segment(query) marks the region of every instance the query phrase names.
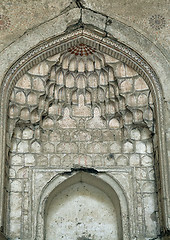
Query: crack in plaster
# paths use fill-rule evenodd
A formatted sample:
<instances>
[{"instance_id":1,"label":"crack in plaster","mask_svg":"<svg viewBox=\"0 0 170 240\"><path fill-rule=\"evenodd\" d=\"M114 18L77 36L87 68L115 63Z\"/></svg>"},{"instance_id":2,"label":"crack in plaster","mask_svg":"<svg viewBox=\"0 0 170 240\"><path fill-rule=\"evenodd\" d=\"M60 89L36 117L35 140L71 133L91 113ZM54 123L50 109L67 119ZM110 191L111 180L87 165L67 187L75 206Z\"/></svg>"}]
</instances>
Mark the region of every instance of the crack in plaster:
<instances>
[{"instance_id":1,"label":"crack in plaster","mask_svg":"<svg viewBox=\"0 0 170 240\"><path fill-rule=\"evenodd\" d=\"M66 171L62 173L62 175L66 175L64 174L70 175L75 172L85 172L89 173L98 174L99 172L99 171L93 168L81 167L78 165L77 166L75 165L72 169L71 167L71 171ZM100 173L103 173L103 171L101 172L100 170Z\"/></svg>"}]
</instances>

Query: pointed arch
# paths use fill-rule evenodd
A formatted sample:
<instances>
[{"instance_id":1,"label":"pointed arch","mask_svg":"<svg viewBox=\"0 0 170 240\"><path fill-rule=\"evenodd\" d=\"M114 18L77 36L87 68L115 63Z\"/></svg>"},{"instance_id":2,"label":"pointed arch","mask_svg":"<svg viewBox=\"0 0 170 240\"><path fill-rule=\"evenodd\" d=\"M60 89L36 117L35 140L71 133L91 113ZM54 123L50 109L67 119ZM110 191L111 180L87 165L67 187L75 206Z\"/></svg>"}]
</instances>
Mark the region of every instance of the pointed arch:
<instances>
[{"instance_id":1,"label":"pointed arch","mask_svg":"<svg viewBox=\"0 0 170 240\"><path fill-rule=\"evenodd\" d=\"M132 68L140 74L150 87L154 99L156 112L156 125L158 137L158 159L156 163L155 163L157 182L161 185L157 187L159 188L161 225L163 229L168 226L169 205L168 199L169 193L169 176L168 171L169 167L167 157L165 141L164 121L163 98L161 86L155 72L147 62L137 53L130 48L119 42L111 38L102 36L102 33L96 33L86 27L78 29L66 34L49 39L38 45L25 54L16 62L9 69L4 77L0 93L1 100L0 111L0 121L3 127L0 130L0 135L1 137L0 142L2 151L1 156L1 172L0 185L3 190L0 194L0 212L1 220L0 218L1 225L3 225L4 213L4 198L6 171L7 154L6 147L6 142L7 138L6 134L7 108L3 107L8 105L9 97L16 82L31 68L39 63L46 58L58 53L62 52L79 43L87 44L89 46L94 47L100 51L120 60L124 63Z\"/></svg>"}]
</instances>

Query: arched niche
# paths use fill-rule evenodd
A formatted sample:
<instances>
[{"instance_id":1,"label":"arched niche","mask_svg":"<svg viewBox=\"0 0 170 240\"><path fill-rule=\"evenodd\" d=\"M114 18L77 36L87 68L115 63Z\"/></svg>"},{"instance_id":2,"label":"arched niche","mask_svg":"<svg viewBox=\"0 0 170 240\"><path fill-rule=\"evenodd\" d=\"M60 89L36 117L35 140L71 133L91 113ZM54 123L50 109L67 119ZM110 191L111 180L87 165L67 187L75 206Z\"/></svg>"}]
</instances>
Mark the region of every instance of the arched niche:
<instances>
[{"instance_id":1,"label":"arched niche","mask_svg":"<svg viewBox=\"0 0 170 240\"><path fill-rule=\"evenodd\" d=\"M85 27L84 29L79 29L67 34L50 39L42 43L31 50L19 59L9 70L5 76L4 79L1 90L1 121L3 128L1 128L1 150L2 148L1 157L1 186L3 190L7 186L8 176L8 152L6 131L7 129L7 110L6 106L8 105L10 95L17 81L30 69L47 58L59 53L62 53L70 48L82 43L94 48L101 52L111 56L119 60L132 68L141 75L148 85L152 93L155 104L156 128L158 138L157 154L155 164L157 183L158 181L159 196L160 210L159 212L161 221L161 227L165 229L168 225L168 211L169 207L166 195L169 194L168 183L168 165L165 144L164 125L163 100L161 87L158 79L155 73L148 63L140 56L130 48L109 37L103 38L103 33L97 33L92 31ZM4 200L5 194L5 190L1 192L1 205L0 207L1 225L4 225L5 213L5 203L8 200Z\"/></svg>"},{"instance_id":2,"label":"arched niche","mask_svg":"<svg viewBox=\"0 0 170 240\"><path fill-rule=\"evenodd\" d=\"M37 222L37 226L35 239L39 240L42 239L48 239L48 237L54 237L57 232L61 239L66 238L69 231L64 230L64 226L66 219L71 221L71 225L70 234L72 234L73 239L89 238L94 236L97 239L115 239L123 239L121 240L129 239L130 235L129 229L130 227L128 205L124 191L117 182L113 178L106 174L96 174L81 171L77 172L74 172L70 175L54 177L43 189L39 205L37 216L33 219ZM76 235L76 227L82 220L82 225L84 219L84 229L83 227L78 230ZM92 213L93 215L90 229L88 219ZM57 229L60 223L58 222L62 219L62 230ZM77 213L74 213L74 208L76 212L76 203L80 204L83 207L77 206ZM105 237L102 233L97 233L99 229L106 233ZM79 215L78 211L82 211L84 218ZM68 199L66 201L65 197L66 195ZM72 210L68 208L72 206ZM71 205L68 207L69 202ZM63 211L63 215L61 216L62 211ZM77 216L75 221L75 216Z\"/></svg>"}]
</instances>

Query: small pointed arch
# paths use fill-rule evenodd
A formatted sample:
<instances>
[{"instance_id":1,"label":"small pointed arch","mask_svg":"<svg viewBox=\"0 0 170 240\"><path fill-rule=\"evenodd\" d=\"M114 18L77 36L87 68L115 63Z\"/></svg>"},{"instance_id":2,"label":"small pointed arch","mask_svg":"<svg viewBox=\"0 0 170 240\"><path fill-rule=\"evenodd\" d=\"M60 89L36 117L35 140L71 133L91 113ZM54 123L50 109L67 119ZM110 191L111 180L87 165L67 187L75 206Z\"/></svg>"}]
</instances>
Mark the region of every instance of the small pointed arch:
<instances>
[{"instance_id":1,"label":"small pointed arch","mask_svg":"<svg viewBox=\"0 0 170 240\"><path fill-rule=\"evenodd\" d=\"M98 101L100 102L104 102L106 99L105 95L105 91L102 89L104 88L98 87L97 91L98 93Z\"/></svg>"},{"instance_id":2,"label":"small pointed arch","mask_svg":"<svg viewBox=\"0 0 170 240\"><path fill-rule=\"evenodd\" d=\"M42 128L46 129L50 129L54 127L54 120L50 117L46 117L42 119Z\"/></svg>"},{"instance_id":3,"label":"small pointed arch","mask_svg":"<svg viewBox=\"0 0 170 240\"><path fill-rule=\"evenodd\" d=\"M71 54L66 53L63 59L62 64L62 68L66 70L67 69L69 68L69 59L70 61L69 56Z\"/></svg>"},{"instance_id":4,"label":"small pointed arch","mask_svg":"<svg viewBox=\"0 0 170 240\"><path fill-rule=\"evenodd\" d=\"M49 74L49 79L55 81L56 75L56 65L54 65L54 67L53 65Z\"/></svg>"},{"instance_id":5,"label":"small pointed arch","mask_svg":"<svg viewBox=\"0 0 170 240\"><path fill-rule=\"evenodd\" d=\"M26 100L26 97L24 92L22 91L17 91L15 97L15 99L16 103L23 104L25 104Z\"/></svg>"},{"instance_id":6,"label":"small pointed arch","mask_svg":"<svg viewBox=\"0 0 170 240\"><path fill-rule=\"evenodd\" d=\"M86 76L83 74L79 74L76 79L76 82L77 88L81 89L85 89L85 88L87 84Z\"/></svg>"},{"instance_id":7,"label":"small pointed arch","mask_svg":"<svg viewBox=\"0 0 170 240\"><path fill-rule=\"evenodd\" d=\"M63 86L64 84L64 74L62 70L63 69L58 69L56 73L56 84L59 85Z\"/></svg>"},{"instance_id":8,"label":"small pointed arch","mask_svg":"<svg viewBox=\"0 0 170 240\"><path fill-rule=\"evenodd\" d=\"M115 102L114 102L110 100L106 105L106 114L110 115L114 115L116 112Z\"/></svg>"},{"instance_id":9,"label":"small pointed arch","mask_svg":"<svg viewBox=\"0 0 170 240\"><path fill-rule=\"evenodd\" d=\"M53 98L54 97L54 93L55 85L53 82L52 84L50 84L46 90L46 93L49 98Z\"/></svg>"},{"instance_id":10,"label":"small pointed arch","mask_svg":"<svg viewBox=\"0 0 170 240\"><path fill-rule=\"evenodd\" d=\"M69 88L73 88L75 85L75 80L73 74L69 73L67 73L65 77L65 86Z\"/></svg>"},{"instance_id":11,"label":"small pointed arch","mask_svg":"<svg viewBox=\"0 0 170 240\"><path fill-rule=\"evenodd\" d=\"M108 69L108 74L109 82L111 82L115 80L113 68L109 66Z\"/></svg>"},{"instance_id":12,"label":"small pointed arch","mask_svg":"<svg viewBox=\"0 0 170 240\"><path fill-rule=\"evenodd\" d=\"M30 120L30 109L26 107L25 107L21 109L20 115L20 119L23 120L27 121Z\"/></svg>"},{"instance_id":13,"label":"small pointed arch","mask_svg":"<svg viewBox=\"0 0 170 240\"><path fill-rule=\"evenodd\" d=\"M79 72L83 73L85 70L85 60L84 62L82 58L80 58L80 61L78 63L78 72Z\"/></svg>"},{"instance_id":14,"label":"small pointed arch","mask_svg":"<svg viewBox=\"0 0 170 240\"><path fill-rule=\"evenodd\" d=\"M9 107L9 113L8 114L11 119L18 118L19 116L20 111L18 106L14 104L11 104Z\"/></svg>"},{"instance_id":15,"label":"small pointed arch","mask_svg":"<svg viewBox=\"0 0 170 240\"><path fill-rule=\"evenodd\" d=\"M133 121L133 116L132 112L128 109L126 109L125 113L123 117L124 117L124 124L127 125L131 125Z\"/></svg>"},{"instance_id":16,"label":"small pointed arch","mask_svg":"<svg viewBox=\"0 0 170 240\"><path fill-rule=\"evenodd\" d=\"M99 76L99 84L102 85L106 86L108 83L108 74L106 70L102 69Z\"/></svg>"},{"instance_id":17,"label":"small pointed arch","mask_svg":"<svg viewBox=\"0 0 170 240\"><path fill-rule=\"evenodd\" d=\"M72 57L69 63L69 71L73 72L77 70L77 61L75 56L73 57Z\"/></svg>"},{"instance_id":18,"label":"small pointed arch","mask_svg":"<svg viewBox=\"0 0 170 240\"><path fill-rule=\"evenodd\" d=\"M95 68L94 67L94 63L92 58L90 57L88 57L86 63L86 70L89 72L93 72Z\"/></svg>"},{"instance_id":19,"label":"small pointed arch","mask_svg":"<svg viewBox=\"0 0 170 240\"><path fill-rule=\"evenodd\" d=\"M85 92L85 104L90 105L91 105L92 101L92 99L91 92L87 90Z\"/></svg>"},{"instance_id":20,"label":"small pointed arch","mask_svg":"<svg viewBox=\"0 0 170 240\"><path fill-rule=\"evenodd\" d=\"M105 59L105 58L104 54L98 51L95 53L96 58L97 56L100 61L101 67L102 68L104 68L106 64Z\"/></svg>"},{"instance_id":21,"label":"small pointed arch","mask_svg":"<svg viewBox=\"0 0 170 240\"><path fill-rule=\"evenodd\" d=\"M78 105L78 94L76 89L75 91L73 91L71 98L71 102L74 106L74 104L77 105Z\"/></svg>"},{"instance_id":22,"label":"small pointed arch","mask_svg":"<svg viewBox=\"0 0 170 240\"><path fill-rule=\"evenodd\" d=\"M102 67L102 61L101 60L98 56L94 55L94 63L95 69L100 70Z\"/></svg>"},{"instance_id":23,"label":"small pointed arch","mask_svg":"<svg viewBox=\"0 0 170 240\"><path fill-rule=\"evenodd\" d=\"M31 117L30 117L32 125L33 124L34 124L40 121L40 115L37 108L35 109L31 112Z\"/></svg>"},{"instance_id":24,"label":"small pointed arch","mask_svg":"<svg viewBox=\"0 0 170 240\"><path fill-rule=\"evenodd\" d=\"M97 88L98 84L98 77L97 73L91 73L88 78L88 86L92 88Z\"/></svg>"}]
</instances>

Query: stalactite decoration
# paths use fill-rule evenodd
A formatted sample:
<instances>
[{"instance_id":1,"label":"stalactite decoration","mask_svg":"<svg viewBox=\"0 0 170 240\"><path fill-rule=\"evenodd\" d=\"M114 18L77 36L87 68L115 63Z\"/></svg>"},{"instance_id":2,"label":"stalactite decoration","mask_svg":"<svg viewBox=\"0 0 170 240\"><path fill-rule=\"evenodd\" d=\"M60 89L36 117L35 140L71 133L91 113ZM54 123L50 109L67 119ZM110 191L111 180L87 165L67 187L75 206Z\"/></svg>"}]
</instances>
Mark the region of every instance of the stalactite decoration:
<instances>
[{"instance_id":1,"label":"stalactite decoration","mask_svg":"<svg viewBox=\"0 0 170 240\"><path fill-rule=\"evenodd\" d=\"M124 76L123 80L116 76L117 72L123 71L126 66L119 63L110 63L105 61L110 59L95 49L84 44L71 47L68 51L61 54L58 61L55 63L48 62L47 60L34 67L25 74L17 83L11 95L9 106L9 119L13 120L17 124L21 123L46 125L44 122L49 116L52 121L62 119L66 106L69 110L70 117L77 118L82 117L90 119L94 114L94 110L96 107L100 109L100 116L112 126L114 122L118 126L124 125L124 127L134 124L141 124L145 125L153 132L153 121L154 117L152 97L148 87L143 79L139 75L129 79ZM115 121L119 121L118 125Z\"/></svg>"}]
</instances>

